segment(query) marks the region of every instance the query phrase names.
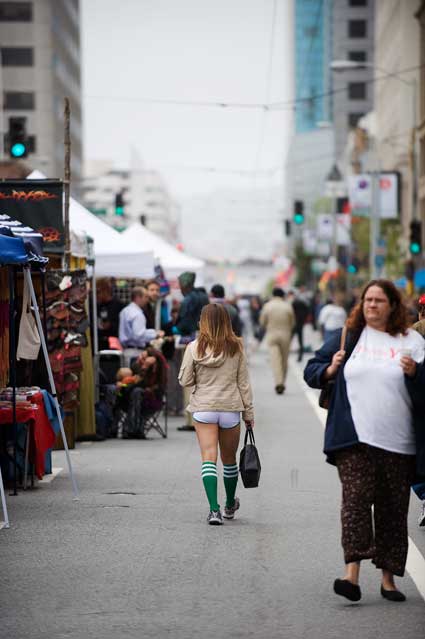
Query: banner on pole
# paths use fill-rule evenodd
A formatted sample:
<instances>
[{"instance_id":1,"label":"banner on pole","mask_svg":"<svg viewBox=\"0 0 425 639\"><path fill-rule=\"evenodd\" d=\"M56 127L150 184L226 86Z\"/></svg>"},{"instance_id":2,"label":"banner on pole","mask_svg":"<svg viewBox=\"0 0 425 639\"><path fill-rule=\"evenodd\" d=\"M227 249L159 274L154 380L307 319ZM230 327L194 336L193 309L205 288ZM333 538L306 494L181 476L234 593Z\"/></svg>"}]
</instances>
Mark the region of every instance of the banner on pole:
<instances>
[{"instance_id":1,"label":"banner on pole","mask_svg":"<svg viewBox=\"0 0 425 639\"><path fill-rule=\"evenodd\" d=\"M379 178L379 215L381 219L397 219L399 215L400 201L400 177L398 172L381 172ZM372 177L370 173L348 176L348 189L351 212L354 216L369 217L372 199Z\"/></svg>"}]
</instances>

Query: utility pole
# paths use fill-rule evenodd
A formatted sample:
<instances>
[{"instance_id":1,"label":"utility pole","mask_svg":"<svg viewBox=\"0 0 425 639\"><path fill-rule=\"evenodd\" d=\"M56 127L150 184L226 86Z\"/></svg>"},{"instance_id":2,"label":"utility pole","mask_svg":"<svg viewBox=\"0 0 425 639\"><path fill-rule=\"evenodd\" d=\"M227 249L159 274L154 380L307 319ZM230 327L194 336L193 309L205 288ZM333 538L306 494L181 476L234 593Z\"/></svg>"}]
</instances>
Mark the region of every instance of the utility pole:
<instances>
[{"instance_id":1,"label":"utility pole","mask_svg":"<svg viewBox=\"0 0 425 639\"><path fill-rule=\"evenodd\" d=\"M65 242L64 265L64 270L68 272L70 268L71 254L70 231L69 217L70 197L71 167L71 150L70 127L70 102L68 97L64 97L64 102L64 164L64 226Z\"/></svg>"}]
</instances>

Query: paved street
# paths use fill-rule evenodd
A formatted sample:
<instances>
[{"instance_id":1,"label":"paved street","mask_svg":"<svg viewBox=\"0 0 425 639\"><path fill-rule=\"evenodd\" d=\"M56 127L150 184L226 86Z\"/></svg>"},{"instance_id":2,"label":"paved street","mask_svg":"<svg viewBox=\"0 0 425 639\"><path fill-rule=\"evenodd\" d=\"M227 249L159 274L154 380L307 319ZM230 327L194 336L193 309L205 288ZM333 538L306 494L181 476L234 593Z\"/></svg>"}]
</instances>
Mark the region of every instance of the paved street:
<instances>
[{"instance_id":1,"label":"paved street","mask_svg":"<svg viewBox=\"0 0 425 639\"><path fill-rule=\"evenodd\" d=\"M401 584L408 597L407 604L391 604L380 599L378 573L371 565L364 565L361 605L346 604L332 593L332 580L342 572L342 556L339 543L339 489L335 469L325 464L321 451L323 429L292 366L287 395L276 397L264 351L252 357L251 370L255 391L257 420L256 435L264 469L259 490L238 489L242 504L239 518L218 528L206 526L207 504L201 487L199 453L193 434L175 431L181 420L171 420L169 440L153 438L149 441L114 441L81 445L72 454L81 490L81 502L73 502L70 483L66 471L36 491L9 498L11 529L0 531L2 588L1 593L1 636L17 639L46 637L57 639L174 638L251 637L261 639L419 638L425 635L425 603L409 575ZM416 528L418 502L412 498L411 535L419 550L425 555L425 534ZM54 465L63 465L63 454L58 453ZM419 572L425 564L417 563Z\"/></svg>"}]
</instances>

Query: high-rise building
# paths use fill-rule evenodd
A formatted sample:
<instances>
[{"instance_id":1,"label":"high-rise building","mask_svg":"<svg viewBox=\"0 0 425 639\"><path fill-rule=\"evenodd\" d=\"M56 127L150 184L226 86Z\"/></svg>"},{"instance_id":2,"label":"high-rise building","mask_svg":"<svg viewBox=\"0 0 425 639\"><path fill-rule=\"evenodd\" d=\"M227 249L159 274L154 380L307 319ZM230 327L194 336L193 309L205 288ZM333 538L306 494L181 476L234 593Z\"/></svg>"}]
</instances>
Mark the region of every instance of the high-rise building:
<instances>
[{"instance_id":1,"label":"high-rise building","mask_svg":"<svg viewBox=\"0 0 425 639\"><path fill-rule=\"evenodd\" d=\"M73 181L77 189L82 175L82 119L81 108L79 0L42 0L24 1L11 0L6 2L0 0L0 29L1 85L3 93L3 109L0 133L8 134L10 118L20 118L25 125L30 141L29 164L41 170L49 177L62 177L64 161L64 105L63 100L65 96L69 97L71 110L71 164ZM8 158L8 148L5 144L5 157Z\"/></svg>"},{"instance_id":2,"label":"high-rise building","mask_svg":"<svg viewBox=\"0 0 425 639\"><path fill-rule=\"evenodd\" d=\"M315 203L323 194L325 177L334 161L334 132L332 126L332 104L330 63L332 59L332 32L331 28L332 0L293 0L294 68L294 93L295 99L293 136L291 140L285 170L286 196L285 218L291 220L293 213L294 201L301 200L303 204L307 222L314 208Z\"/></svg>"},{"instance_id":3,"label":"high-rise building","mask_svg":"<svg viewBox=\"0 0 425 639\"><path fill-rule=\"evenodd\" d=\"M328 122L331 118L331 96L329 95L331 50L331 15L332 5L331 0L295 0L294 11L295 45L295 97L296 101L295 122L295 133L304 133L317 129L320 122Z\"/></svg>"},{"instance_id":4,"label":"high-rise building","mask_svg":"<svg viewBox=\"0 0 425 639\"><path fill-rule=\"evenodd\" d=\"M332 10L332 60L345 61L351 61L366 64L366 68L360 68L332 73L332 83L333 121L335 133L335 149L336 159L340 159L347 141L348 132L356 127L359 120L373 108L374 89L373 85L374 45L374 18L375 0L334 0Z\"/></svg>"}]
</instances>

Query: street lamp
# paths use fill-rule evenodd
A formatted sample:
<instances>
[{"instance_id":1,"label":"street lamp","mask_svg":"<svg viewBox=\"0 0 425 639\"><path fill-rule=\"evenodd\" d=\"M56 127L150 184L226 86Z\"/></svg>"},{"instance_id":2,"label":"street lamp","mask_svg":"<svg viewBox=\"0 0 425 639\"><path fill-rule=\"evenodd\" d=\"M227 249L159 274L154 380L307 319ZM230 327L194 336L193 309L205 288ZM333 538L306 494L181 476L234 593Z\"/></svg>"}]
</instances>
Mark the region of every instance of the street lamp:
<instances>
[{"instance_id":1,"label":"street lamp","mask_svg":"<svg viewBox=\"0 0 425 639\"><path fill-rule=\"evenodd\" d=\"M407 80L398 73L389 71L369 62L362 62L350 60L333 60L330 65L331 70L335 72L344 72L354 70L372 69L384 73L384 77L390 77L398 80L412 89L412 138L413 142L412 173L412 219L416 219L416 197L417 187L415 141L417 114L417 88L416 79L411 80ZM372 191L370 215L370 269L371 277L375 278L377 274L376 256L377 242L379 236L380 222L380 175L379 166L377 166L375 171L371 171L371 183Z\"/></svg>"}]
</instances>

